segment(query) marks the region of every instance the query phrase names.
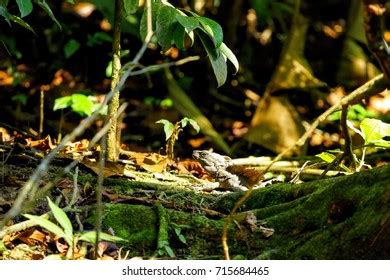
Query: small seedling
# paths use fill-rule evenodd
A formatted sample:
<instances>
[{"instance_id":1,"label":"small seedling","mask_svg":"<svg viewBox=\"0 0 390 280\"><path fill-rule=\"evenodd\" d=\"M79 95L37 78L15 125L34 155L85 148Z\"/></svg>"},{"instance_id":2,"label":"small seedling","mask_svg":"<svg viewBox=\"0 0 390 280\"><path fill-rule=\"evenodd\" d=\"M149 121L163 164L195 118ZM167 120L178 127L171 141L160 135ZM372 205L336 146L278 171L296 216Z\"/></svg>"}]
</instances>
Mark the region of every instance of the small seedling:
<instances>
[{"instance_id":1,"label":"small seedling","mask_svg":"<svg viewBox=\"0 0 390 280\"><path fill-rule=\"evenodd\" d=\"M87 96L83 94L79 93L74 93L74 94L56 99L54 104L53 111L61 110L61 117L59 127L59 131L57 141L60 142L62 137L62 127L65 119L64 115L63 110L70 108L74 112L78 114L83 117L92 115L91 114L98 109L100 114L105 115L107 114L107 106L101 107L101 104L94 100L92 96Z\"/></svg>"},{"instance_id":2,"label":"small seedling","mask_svg":"<svg viewBox=\"0 0 390 280\"><path fill-rule=\"evenodd\" d=\"M96 240L96 232L92 231L84 233L74 233L73 227L68 217L64 211L54 203L47 196L48 203L52 213L55 219L60 226L54 223L43 217L34 215L27 214L23 215L30 220L34 222L41 227L58 236L64 239L68 246L68 250L66 256L67 259L73 259L74 253L79 241L83 241L94 244ZM110 235L106 233L100 233L99 235L101 240L109 241L112 242L123 241L123 239L115 236Z\"/></svg>"},{"instance_id":3,"label":"small seedling","mask_svg":"<svg viewBox=\"0 0 390 280\"><path fill-rule=\"evenodd\" d=\"M174 124L166 119L162 119L156 122L156 123L161 124L163 124L166 139L166 154L169 159L174 159L174 145L179 136L179 134L187 124L191 125L197 133L199 132L200 128L196 121L186 117Z\"/></svg>"},{"instance_id":4,"label":"small seedling","mask_svg":"<svg viewBox=\"0 0 390 280\"><path fill-rule=\"evenodd\" d=\"M390 124L385 123L379 120L370 118L364 118L360 124L360 129L355 128L351 122L347 122L349 128L362 137L364 141L363 145L358 147L354 147L355 150L358 149L362 151L361 153L362 155L359 161L359 166L357 167L357 171L360 170L363 165L365 165L364 160L367 148L383 149L390 148L390 141L385 139L385 138L390 136ZM328 163L333 163L340 160L343 156L344 151L338 150L331 151L327 151L317 155L315 155ZM348 167L341 163L337 165L347 172L352 172Z\"/></svg>"}]
</instances>

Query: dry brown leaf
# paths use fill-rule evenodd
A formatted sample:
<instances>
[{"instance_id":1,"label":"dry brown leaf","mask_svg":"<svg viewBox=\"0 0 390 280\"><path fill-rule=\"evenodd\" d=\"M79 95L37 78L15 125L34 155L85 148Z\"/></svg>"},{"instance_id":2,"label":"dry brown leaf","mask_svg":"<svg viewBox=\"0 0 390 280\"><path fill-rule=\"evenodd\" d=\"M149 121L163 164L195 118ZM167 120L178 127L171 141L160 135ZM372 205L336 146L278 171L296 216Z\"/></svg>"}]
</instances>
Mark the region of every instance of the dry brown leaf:
<instances>
[{"instance_id":1,"label":"dry brown leaf","mask_svg":"<svg viewBox=\"0 0 390 280\"><path fill-rule=\"evenodd\" d=\"M43 139L38 140L34 140L26 139L27 145L29 147L31 147L45 152L55 148L56 147L52 142L50 135L49 135Z\"/></svg>"},{"instance_id":2,"label":"dry brown leaf","mask_svg":"<svg viewBox=\"0 0 390 280\"><path fill-rule=\"evenodd\" d=\"M16 239L18 239L22 241L26 244L30 246L37 245L37 243L45 244L46 246L46 234L36 229L32 228L25 231L24 231L15 238Z\"/></svg>"},{"instance_id":3,"label":"dry brown leaf","mask_svg":"<svg viewBox=\"0 0 390 280\"><path fill-rule=\"evenodd\" d=\"M105 164L103 172L103 176L105 177L118 176L124 176L124 172L125 166L119 163L116 163L107 161ZM84 166L93 171L97 176L100 172L100 166L99 162L94 162L85 160L81 162Z\"/></svg>"},{"instance_id":4,"label":"dry brown leaf","mask_svg":"<svg viewBox=\"0 0 390 280\"><path fill-rule=\"evenodd\" d=\"M145 169L147 171L152 172L156 172L160 173L167 170L166 169L167 167L170 162L170 160L165 156L155 153L150 153L130 152L126 152L130 159L134 161L138 167Z\"/></svg>"}]
</instances>

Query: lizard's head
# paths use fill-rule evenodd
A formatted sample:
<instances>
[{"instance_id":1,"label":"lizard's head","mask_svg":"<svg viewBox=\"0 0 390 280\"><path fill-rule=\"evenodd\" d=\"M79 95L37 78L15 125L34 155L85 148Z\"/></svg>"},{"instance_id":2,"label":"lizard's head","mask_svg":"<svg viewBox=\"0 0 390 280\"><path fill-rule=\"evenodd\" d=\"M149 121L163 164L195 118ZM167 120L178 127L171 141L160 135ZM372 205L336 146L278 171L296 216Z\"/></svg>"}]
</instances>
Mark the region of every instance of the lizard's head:
<instances>
[{"instance_id":1,"label":"lizard's head","mask_svg":"<svg viewBox=\"0 0 390 280\"><path fill-rule=\"evenodd\" d=\"M193 158L197 160L200 160L209 156L212 152L205 150L194 150L192 154Z\"/></svg>"},{"instance_id":2,"label":"lizard's head","mask_svg":"<svg viewBox=\"0 0 390 280\"><path fill-rule=\"evenodd\" d=\"M228 156L224 156L220 155L220 154L205 150L194 150L192 156L193 154L193 158L197 160L201 163L207 165L223 165L227 164L231 160Z\"/></svg>"}]
</instances>

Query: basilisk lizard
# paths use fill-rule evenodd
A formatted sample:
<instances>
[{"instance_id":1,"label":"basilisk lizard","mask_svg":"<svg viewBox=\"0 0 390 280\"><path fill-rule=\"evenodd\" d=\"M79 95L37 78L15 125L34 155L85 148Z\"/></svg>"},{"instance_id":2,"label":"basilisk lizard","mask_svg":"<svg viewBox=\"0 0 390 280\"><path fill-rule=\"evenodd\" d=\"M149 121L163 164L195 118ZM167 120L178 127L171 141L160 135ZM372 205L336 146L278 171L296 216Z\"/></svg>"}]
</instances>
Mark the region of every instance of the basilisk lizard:
<instances>
[{"instance_id":1,"label":"basilisk lizard","mask_svg":"<svg viewBox=\"0 0 390 280\"><path fill-rule=\"evenodd\" d=\"M219 188L231 191L245 191L253 187L263 179L263 173L253 168L250 168L238 165L234 165L230 157L221 155L217 153L204 150L195 150L193 153L193 157L198 161L199 161L202 166L215 180L219 182Z\"/></svg>"}]
</instances>

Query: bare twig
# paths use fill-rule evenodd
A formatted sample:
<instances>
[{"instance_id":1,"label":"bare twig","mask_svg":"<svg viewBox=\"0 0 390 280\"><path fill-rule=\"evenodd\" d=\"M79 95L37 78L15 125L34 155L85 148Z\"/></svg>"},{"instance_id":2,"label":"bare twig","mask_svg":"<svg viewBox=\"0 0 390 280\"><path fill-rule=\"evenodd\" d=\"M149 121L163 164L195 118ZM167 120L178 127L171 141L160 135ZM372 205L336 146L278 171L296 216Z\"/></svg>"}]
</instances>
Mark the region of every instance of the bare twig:
<instances>
[{"instance_id":1,"label":"bare twig","mask_svg":"<svg viewBox=\"0 0 390 280\"><path fill-rule=\"evenodd\" d=\"M351 138L348 127L347 120L348 109L349 105L343 105L342 108L342 112L341 116L340 123L344 136L345 141L344 150L344 158L346 158L350 160L351 161L351 165L353 169L356 169L357 163L356 157L353 151L352 141Z\"/></svg>"}]
</instances>

